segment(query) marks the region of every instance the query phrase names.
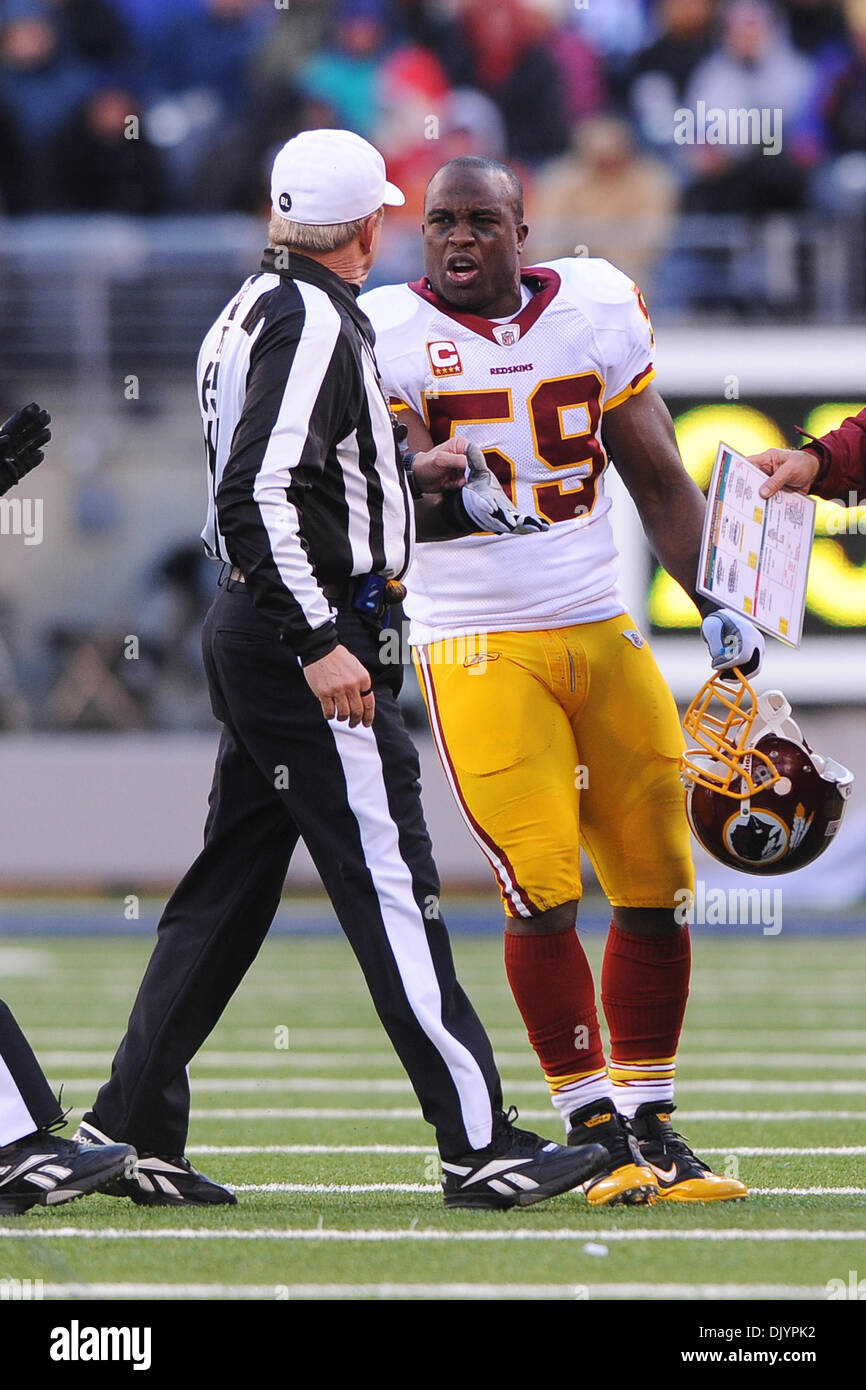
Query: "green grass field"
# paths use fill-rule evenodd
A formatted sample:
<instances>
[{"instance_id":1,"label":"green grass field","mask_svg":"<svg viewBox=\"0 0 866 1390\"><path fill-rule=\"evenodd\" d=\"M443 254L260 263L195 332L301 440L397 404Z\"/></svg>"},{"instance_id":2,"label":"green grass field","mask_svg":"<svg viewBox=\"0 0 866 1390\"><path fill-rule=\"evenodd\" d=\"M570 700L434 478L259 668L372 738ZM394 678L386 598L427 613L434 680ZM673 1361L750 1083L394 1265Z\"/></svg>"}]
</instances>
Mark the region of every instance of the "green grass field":
<instances>
[{"instance_id":1,"label":"green grass field","mask_svg":"<svg viewBox=\"0 0 866 1390\"><path fill-rule=\"evenodd\" d=\"M367 1000L355 961L341 938L272 938L193 1069L193 1114L189 1155L209 1176L236 1186L240 1205L215 1212L144 1208L103 1196L0 1221L0 1277L43 1279L45 1298L256 1298L825 1299L828 1280L866 1277L866 972L862 937L707 937L696 930L694 981L680 1065L678 1125L715 1168L739 1174L753 1192L747 1202L602 1211L589 1209L580 1193L506 1215L444 1212L431 1136ZM105 1076L147 956L149 941L117 938L1 937L0 968L4 992L76 1120ZM557 1139L562 1135L506 986L498 938L456 937L460 975L493 1035L509 1102L519 1106L522 1121ZM587 948L597 966L602 938L590 935Z\"/></svg>"}]
</instances>

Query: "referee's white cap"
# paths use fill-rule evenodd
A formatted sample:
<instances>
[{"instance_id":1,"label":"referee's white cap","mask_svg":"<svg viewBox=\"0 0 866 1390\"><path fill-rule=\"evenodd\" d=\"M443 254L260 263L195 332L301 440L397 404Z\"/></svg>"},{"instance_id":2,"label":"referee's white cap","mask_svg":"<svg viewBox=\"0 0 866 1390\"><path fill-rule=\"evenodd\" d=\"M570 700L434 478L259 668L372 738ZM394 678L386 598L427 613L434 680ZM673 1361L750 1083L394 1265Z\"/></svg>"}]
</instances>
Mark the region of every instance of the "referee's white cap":
<instances>
[{"instance_id":1,"label":"referee's white cap","mask_svg":"<svg viewBox=\"0 0 866 1390\"><path fill-rule=\"evenodd\" d=\"M381 205L401 206L406 200L401 190L387 180L384 159L377 149L357 134L344 130L321 129L304 131L287 142L275 156L271 180L271 200L275 213L300 224L326 226L354 221L376 211Z\"/></svg>"}]
</instances>

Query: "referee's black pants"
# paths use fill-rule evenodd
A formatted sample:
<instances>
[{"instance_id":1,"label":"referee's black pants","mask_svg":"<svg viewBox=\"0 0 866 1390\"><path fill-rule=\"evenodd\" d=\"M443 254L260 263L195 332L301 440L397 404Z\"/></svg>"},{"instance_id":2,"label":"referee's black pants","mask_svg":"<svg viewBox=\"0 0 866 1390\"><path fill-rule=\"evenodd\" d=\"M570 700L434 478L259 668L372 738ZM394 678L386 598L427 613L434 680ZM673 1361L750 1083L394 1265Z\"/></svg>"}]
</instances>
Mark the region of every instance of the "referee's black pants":
<instances>
[{"instance_id":1,"label":"referee's black pants","mask_svg":"<svg viewBox=\"0 0 866 1390\"><path fill-rule=\"evenodd\" d=\"M337 615L341 640L371 672L377 701L372 728L325 720L294 654L278 639L273 625L254 608L245 585L231 582L218 590L203 630L203 650L213 709L223 728L210 797L203 850L172 896L159 924L157 941L108 1080L86 1118L114 1140L129 1142L144 1153L182 1154L187 1140L190 1095L186 1067L209 1035L259 950L276 913L291 855L300 837L305 841L368 983L375 1006L446 1158L489 1143L493 1110L502 1109L501 1088L488 1037L455 975L445 923L438 912L439 882L421 806L418 759L396 703L402 668L380 663L379 623L350 610Z\"/></svg>"},{"instance_id":2,"label":"referee's black pants","mask_svg":"<svg viewBox=\"0 0 866 1390\"><path fill-rule=\"evenodd\" d=\"M0 1149L40 1129L63 1122L63 1113L28 1042L7 1005L0 999Z\"/></svg>"}]
</instances>

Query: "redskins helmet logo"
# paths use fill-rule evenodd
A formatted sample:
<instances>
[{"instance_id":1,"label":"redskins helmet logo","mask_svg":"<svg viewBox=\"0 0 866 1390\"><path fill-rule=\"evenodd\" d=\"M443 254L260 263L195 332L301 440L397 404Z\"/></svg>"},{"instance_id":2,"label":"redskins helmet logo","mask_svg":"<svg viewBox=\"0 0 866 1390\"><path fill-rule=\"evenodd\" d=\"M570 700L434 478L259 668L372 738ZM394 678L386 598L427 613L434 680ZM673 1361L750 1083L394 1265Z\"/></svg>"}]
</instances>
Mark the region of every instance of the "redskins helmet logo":
<instances>
[{"instance_id":1,"label":"redskins helmet logo","mask_svg":"<svg viewBox=\"0 0 866 1390\"><path fill-rule=\"evenodd\" d=\"M744 817L740 812L730 817L724 827L723 834L724 843L732 855L748 864L770 864L783 857L789 845L789 832L783 820L772 812L757 809L749 811Z\"/></svg>"}]
</instances>

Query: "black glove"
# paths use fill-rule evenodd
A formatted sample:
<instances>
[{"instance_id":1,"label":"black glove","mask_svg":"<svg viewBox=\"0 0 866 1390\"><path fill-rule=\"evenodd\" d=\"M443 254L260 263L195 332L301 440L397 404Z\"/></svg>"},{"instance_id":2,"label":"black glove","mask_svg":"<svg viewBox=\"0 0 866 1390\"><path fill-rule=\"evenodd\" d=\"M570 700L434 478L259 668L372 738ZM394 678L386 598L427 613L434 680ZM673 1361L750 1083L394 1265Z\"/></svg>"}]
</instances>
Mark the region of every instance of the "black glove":
<instances>
[{"instance_id":1,"label":"black glove","mask_svg":"<svg viewBox=\"0 0 866 1390\"><path fill-rule=\"evenodd\" d=\"M0 427L0 497L4 494L44 459L43 446L51 439L51 433L48 427L51 419L50 414L34 402L29 404L8 418Z\"/></svg>"}]
</instances>

